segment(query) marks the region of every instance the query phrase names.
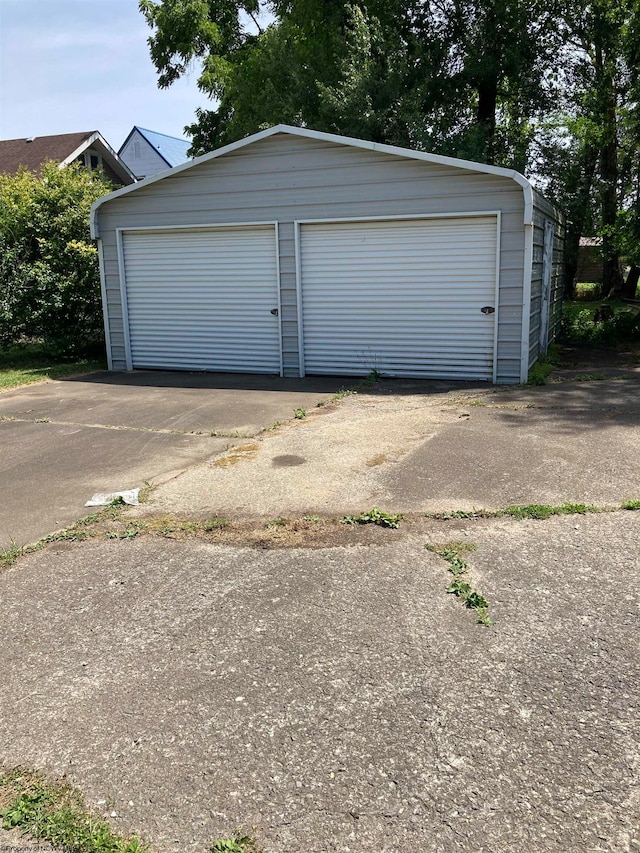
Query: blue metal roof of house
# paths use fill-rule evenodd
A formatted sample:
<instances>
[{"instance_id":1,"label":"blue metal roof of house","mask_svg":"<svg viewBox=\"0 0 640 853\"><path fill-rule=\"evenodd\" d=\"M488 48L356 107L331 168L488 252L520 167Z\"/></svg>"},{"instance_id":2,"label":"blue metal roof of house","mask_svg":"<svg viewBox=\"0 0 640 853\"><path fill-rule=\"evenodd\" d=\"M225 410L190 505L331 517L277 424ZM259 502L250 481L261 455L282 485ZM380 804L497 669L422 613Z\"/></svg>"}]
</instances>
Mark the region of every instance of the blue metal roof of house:
<instances>
[{"instance_id":1,"label":"blue metal roof of house","mask_svg":"<svg viewBox=\"0 0 640 853\"><path fill-rule=\"evenodd\" d=\"M187 152L192 143L187 140L170 136L136 126L135 128L163 158L172 167L180 165L188 161Z\"/></svg>"}]
</instances>

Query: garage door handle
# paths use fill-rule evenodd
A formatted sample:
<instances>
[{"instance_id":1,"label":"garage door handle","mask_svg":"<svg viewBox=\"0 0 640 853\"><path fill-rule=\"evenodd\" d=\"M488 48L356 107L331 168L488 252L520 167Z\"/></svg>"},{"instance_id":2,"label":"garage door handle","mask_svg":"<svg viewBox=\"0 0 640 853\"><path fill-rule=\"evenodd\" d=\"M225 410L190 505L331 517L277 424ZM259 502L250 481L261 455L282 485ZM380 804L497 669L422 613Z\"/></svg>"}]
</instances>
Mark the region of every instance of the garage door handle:
<instances>
[{"instance_id":1,"label":"garage door handle","mask_svg":"<svg viewBox=\"0 0 640 853\"><path fill-rule=\"evenodd\" d=\"M278 316L279 312L278 308L273 308L275 309L271 309L270 312L273 316Z\"/></svg>"},{"instance_id":2,"label":"garage door handle","mask_svg":"<svg viewBox=\"0 0 640 853\"><path fill-rule=\"evenodd\" d=\"M482 313L486 315L495 313L495 308L492 306L485 306L480 309Z\"/></svg>"}]
</instances>

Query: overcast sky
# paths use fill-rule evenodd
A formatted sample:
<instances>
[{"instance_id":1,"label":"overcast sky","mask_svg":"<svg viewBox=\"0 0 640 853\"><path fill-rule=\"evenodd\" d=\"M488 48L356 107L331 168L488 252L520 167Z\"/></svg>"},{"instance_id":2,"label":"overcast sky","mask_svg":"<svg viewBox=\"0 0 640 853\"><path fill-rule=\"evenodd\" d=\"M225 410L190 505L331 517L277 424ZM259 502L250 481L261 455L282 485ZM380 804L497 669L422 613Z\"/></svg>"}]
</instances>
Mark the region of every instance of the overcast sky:
<instances>
[{"instance_id":1,"label":"overcast sky","mask_svg":"<svg viewBox=\"0 0 640 853\"><path fill-rule=\"evenodd\" d=\"M211 103L197 90L195 73L166 90L157 89L155 70L149 57L147 39L151 32L139 11L137 0L0 0L0 139L9 139L98 129L116 151L134 125L176 136L184 136L183 127L193 121L196 106L207 107Z\"/></svg>"}]
</instances>

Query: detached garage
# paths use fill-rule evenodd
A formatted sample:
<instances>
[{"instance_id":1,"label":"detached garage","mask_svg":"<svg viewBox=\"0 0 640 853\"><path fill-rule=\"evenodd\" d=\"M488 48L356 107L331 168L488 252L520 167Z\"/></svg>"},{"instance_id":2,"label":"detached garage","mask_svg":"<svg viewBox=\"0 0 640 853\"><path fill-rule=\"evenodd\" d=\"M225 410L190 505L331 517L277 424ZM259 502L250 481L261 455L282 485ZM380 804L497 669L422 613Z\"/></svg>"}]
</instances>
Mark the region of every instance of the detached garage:
<instances>
[{"instance_id":1,"label":"detached garage","mask_svg":"<svg viewBox=\"0 0 640 853\"><path fill-rule=\"evenodd\" d=\"M555 335L559 322L563 225L562 215L515 171L293 127L277 126L99 199L92 211L92 235L98 240L109 367L114 370L163 369L278 374L366 375L375 370L385 376L470 379L507 383L525 381L530 368Z\"/></svg>"}]
</instances>

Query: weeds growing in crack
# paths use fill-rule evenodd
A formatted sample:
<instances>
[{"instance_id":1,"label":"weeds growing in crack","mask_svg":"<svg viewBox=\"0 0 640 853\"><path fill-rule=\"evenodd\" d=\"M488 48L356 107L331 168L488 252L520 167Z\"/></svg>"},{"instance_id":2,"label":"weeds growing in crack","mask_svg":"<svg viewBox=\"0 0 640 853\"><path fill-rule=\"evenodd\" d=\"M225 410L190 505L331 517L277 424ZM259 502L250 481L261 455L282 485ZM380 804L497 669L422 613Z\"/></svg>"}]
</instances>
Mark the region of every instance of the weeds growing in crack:
<instances>
[{"instance_id":1,"label":"weeds growing in crack","mask_svg":"<svg viewBox=\"0 0 640 853\"><path fill-rule=\"evenodd\" d=\"M372 509L357 516L343 516L340 523L352 525L373 524L383 527L396 529L399 525L399 523L402 518L402 514L390 514L381 510L375 506Z\"/></svg>"},{"instance_id":2,"label":"weeds growing in crack","mask_svg":"<svg viewBox=\"0 0 640 853\"><path fill-rule=\"evenodd\" d=\"M624 501L621 505L622 509L633 511L640 510L640 500L630 500Z\"/></svg>"},{"instance_id":3,"label":"weeds growing in crack","mask_svg":"<svg viewBox=\"0 0 640 853\"><path fill-rule=\"evenodd\" d=\"M426 544L425 548L443 559L449 564L449 572L453 575L453 579L447 589L447 593L453 594L468 608L475 612L478 623L487 626L492 626L493 622L489 615L489 603L485 597L475 589L468 579L468 565L461 555L475 550L475 546L470 543L452 542L440 545Z\"/></svg>"},{"instance_id":4,"label":"weeds growing in crack","mask_svg":"<svg viewBox=\"0 0 640 853\"><path fill-rule=\"evenodd\" d=\"M623 508L629 508L624 503L617 507L600 507L579 503L566 502L557 506L541 504L519 505L508 506L498 510L486 510L482 509L466 510L455 510L446 512L426 513L426 517L436 520L470 519L510 517L519 520L529 519L544 520L556 515L566 515L608 512ZM630 500L628 504L634 504ZM637 506L640 508L640 501Z\"/></svg>"},{"instance_id":5,"label":"weeds growing in crack","mask_svg":"<svg viewBox=\"0 0 640 853\"><path fill-rule=\"evenodd\" d=\"M229 838L216 840L209 849L209 853L259 853L259 849L254 838L238 833Z\"/></svg>"}]
</instances>

